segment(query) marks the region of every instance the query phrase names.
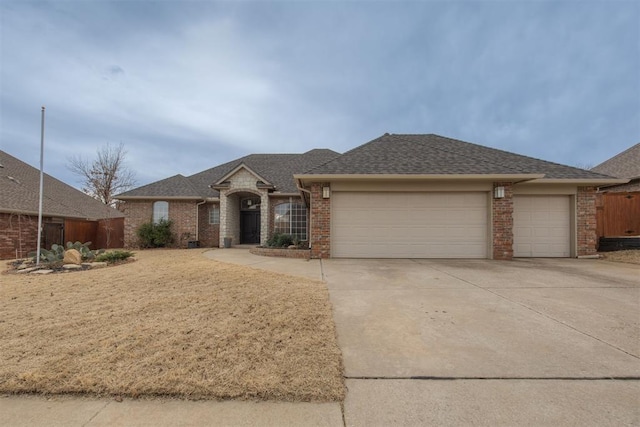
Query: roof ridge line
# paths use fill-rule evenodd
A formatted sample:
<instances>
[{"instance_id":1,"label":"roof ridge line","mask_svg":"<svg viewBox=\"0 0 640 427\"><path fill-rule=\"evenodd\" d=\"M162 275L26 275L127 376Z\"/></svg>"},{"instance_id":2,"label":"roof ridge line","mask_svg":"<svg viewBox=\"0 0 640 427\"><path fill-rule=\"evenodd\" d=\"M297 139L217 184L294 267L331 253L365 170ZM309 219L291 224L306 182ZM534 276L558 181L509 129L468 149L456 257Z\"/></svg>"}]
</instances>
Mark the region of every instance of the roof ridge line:
<instances>
[{"instance_id":1,"label":"roof ridge line","mask_svg":"<svg viewBox=\"0 0 640 427\"><path fill-rule=\"evenodd\" d=\"M449 139L458 142L479 147L483 149L489 149L498 151L508 155L521 157L558 166L570 168L577 170L584 171L607 178L616 178L614 177L585 169L580 168L573 166L555 162L534 157L504 150L503 149L486 146L479 144L448 137L436 134L425 134L428 135L433 135L440 138ZM420 134L407 134L410 135L422 135ZM510 168L512 166L506 166Z\"/></svg>"},{"instance_id":2,"label":"roof ridge line","mask_svg":"<svg viewBox=\"0 0 640 427\"><path fill-rule=\"evenodd\" d=\"M510 165L504 165L493 162L483 159L478 159L463 153L454 152L449 150L443 149L439 147L432 147L439 151L453 154L457 155L476 161L482 162L493 166L497 165L506 167L512 170L516 173L524 173L524 171L515 168ZM492 149L494 148L488 147L482 147L481 145L470 143L463 141L441 136L436 134L421 134L424 135L432 135L440 138L454 140L454 141L468 144L484 148L488 148ZM397 134L392 134L389 136L396 137L401 140L406 142L415 143L415 142L401 137Z\"/></svg>"}]
</instances>

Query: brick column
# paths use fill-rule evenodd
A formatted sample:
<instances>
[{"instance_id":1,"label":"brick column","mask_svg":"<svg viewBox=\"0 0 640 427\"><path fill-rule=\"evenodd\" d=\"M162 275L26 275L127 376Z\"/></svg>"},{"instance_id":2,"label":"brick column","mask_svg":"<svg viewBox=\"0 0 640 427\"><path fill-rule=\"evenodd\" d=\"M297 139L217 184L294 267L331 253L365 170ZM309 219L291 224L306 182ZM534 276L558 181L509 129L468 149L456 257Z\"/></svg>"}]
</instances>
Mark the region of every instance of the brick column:
<instances>
[{"instance_id":1,"label":"brick column","mask_svg":"<svg viewBox=\"0 0 640 427\"><path fill-rule=\"evenodd\" d=\"M493 187L494 191L491 195L492 201L492 230L493 252L493 259L498 260L511 260L513 256L513 190L511 182L494 182ZM505 191L504 198L498 199L494 197L495 187L504 187Z\"/></svg>"},{"instance_id":2,"label":"brick column","mask_svg":"<svg viewBox=\"0 0 640 427\"><path fill-rule=\"evenodd\" d=\"M322 199L322 187L330 184L316 183L312 183L311 188L311 206L310 211L311 215L310 240L312 258L330 258L330 199Z\"/></svg>"},{"instance_id":3,"label":"brick column","mask_svg":"<svg viewBox=\"0 0 640 427\"><path fill-rule=\"evenodd\" d=\"M596 191L595 187L579 187L576 198L577 218L577 256L593 255L597 253L596 246L597 241L596 224Z\"/></svg>"}]
</instances>

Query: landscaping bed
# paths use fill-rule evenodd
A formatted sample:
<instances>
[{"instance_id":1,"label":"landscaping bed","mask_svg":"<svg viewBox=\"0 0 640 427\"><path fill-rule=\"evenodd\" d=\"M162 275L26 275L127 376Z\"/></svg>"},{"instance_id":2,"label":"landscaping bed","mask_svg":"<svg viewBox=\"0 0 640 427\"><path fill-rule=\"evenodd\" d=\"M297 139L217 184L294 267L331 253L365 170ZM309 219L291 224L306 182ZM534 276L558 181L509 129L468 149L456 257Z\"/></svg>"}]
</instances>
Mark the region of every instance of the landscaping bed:
<instances>
[{"instance_id":1,"label":"landscaping bed","mask_svg":"<svg viewBox=\"0 0 640 427\"><path fill-rule=\"evenodd\" d=\"M634 264L640 264L640 249L633 250L624 250L609 252L605 252L599 254L604 259L608 261L629 263Z\"/></svg>"},{"instance_id":2,"label":"landscaping bed","mask_svg":"<svg viewBox=\"0 0 640 427\"><path fill-rule=\"evenodd\" d=\"M80 274L33 275L29 274L3 274L0 278L0 351L0 393L65 393L138 397L143 396L169 396L194 399L250 398L293 401L341 401L344 397L343 370L326 287L323 283L209 260L195 250L152 250L136 252L137 261L111 268L84 271Z\"/></svg>"},{"instance_id":3,"label":"landscaping bed","mask_svg":"<svg viewBox=\"0 0 640 427\"><path fill-rule=\"evenodd\" d=\"M306 259L310 259L310 249L297 249L279 248L275 248L255 247L257 248L252 248L248 251L253 254L263 256L280 257L287 258Z\"/></svg>"}]
</instances>

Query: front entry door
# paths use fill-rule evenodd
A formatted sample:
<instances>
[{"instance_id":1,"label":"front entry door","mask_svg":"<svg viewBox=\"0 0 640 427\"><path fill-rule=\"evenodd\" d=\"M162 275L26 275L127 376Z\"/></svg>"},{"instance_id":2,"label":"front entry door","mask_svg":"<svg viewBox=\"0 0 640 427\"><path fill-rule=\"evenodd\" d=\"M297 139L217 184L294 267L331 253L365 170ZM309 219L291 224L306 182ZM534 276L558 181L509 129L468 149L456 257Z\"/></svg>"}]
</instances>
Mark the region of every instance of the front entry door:
<instances>
[{"instance_id":1,"label":"front entry door","mask_svg":"<svg viewBox=\"0 0 640 427\"><path fill-rule=\"evenodd\" d=\"M260 243L260 211L242 211L240 214L240 227L241 237L240 235L241 244L247 244Z\"/></svg>"}]
</instances>

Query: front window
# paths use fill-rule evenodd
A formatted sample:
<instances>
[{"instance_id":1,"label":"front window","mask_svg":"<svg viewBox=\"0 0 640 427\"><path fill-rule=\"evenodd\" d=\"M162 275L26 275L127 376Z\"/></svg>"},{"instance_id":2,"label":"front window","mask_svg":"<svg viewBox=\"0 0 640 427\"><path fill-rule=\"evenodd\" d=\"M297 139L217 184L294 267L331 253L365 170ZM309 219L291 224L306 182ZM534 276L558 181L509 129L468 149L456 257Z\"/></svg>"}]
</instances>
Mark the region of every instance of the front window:
<instances>
[{"instance_id":1,"label":"front window","mask_svg":"<svg viewBox=\"0 0 640 427\"><path fill-rule=\"evenodd\" d=\"M153 223L157 224L162 220L168 221L169 217L168 214L168 210L169 204L165 201L156 201L153 205Z\"/></svg>"},{"instance_id":2,"label":"front window","mask_svg":"<svg viewBox=\"0 0 640 427\"><path fill-rule=\"evenodd\" d=\"M275 233L288 234L298 238L300 240L307 240L307 211L302 203L283 203L275 206L274 231Z\"/></svg>"},{"instance_id":3,"label":"front window","mask_svg":"<svg viewBox=\"0 0 640 427\"><path fill-rule=\"evenodd\" d=\"M220 222L220 209L218 205L213 205L209 211L209 224L219 224Z\"/></svg>"}]
</instances>

